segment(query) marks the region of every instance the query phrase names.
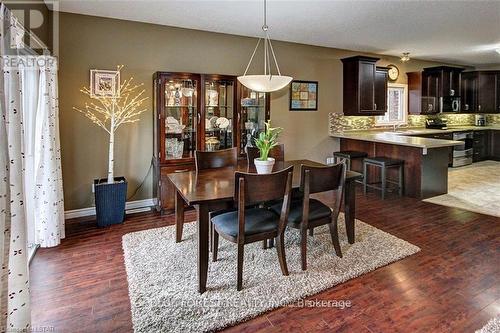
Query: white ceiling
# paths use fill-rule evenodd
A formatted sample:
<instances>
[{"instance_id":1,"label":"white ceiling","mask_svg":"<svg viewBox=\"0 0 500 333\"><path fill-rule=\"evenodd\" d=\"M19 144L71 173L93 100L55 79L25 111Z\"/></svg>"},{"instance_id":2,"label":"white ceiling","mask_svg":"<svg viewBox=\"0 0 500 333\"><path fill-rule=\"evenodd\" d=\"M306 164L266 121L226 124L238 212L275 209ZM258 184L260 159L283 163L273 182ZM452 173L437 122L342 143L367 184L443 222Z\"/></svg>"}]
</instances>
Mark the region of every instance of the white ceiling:
<instances>
[{"instance_id":1,"label":"white ceiling","mask_svg":"<svg viewBox=\"0 0 500 333\"><path fill-rule=\"evenodd\" d=\"M392 55L399 55L403 52L410 52L412 57L423 59L471 65L500 64L500 55L494 50L500 47L500 1L411 1L407 0L391 1L382 0L360 1L306 0L301 1L285 0L268 0L268 22L272 39L322 46ZM228 0L224 1L196 0L165 0L161 1L141 0L60 0L60 11L130 20L246 36L260 36L263 16L263 0Z\"/></svg>"}]
</instances>

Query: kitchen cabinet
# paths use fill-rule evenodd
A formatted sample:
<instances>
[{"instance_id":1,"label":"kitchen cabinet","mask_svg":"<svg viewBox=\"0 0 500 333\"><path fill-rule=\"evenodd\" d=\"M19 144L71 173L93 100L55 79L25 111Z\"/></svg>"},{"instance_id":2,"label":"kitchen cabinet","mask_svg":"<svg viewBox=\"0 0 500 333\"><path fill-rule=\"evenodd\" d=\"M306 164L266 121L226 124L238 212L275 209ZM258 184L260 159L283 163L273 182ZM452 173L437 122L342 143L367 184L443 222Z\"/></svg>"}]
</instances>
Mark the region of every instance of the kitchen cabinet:
<instances>
[{"instance_id":1,"label":"kitchen cabinet","mask_svg":"<svg viewBox=\"0 0 500 333\"><path fill-rule=\"evenodd\" d=\"M461 91L462 109L464 112L483 113L500 113L500 71L475 71L471 72L463 72L461 81L462 87Z\"/></svg>"},{"instance_id":2,"label":"kitchen cabinet","mask_svg":"<svg viewBox=\"0 0 500 333\"><path fill-rule=\"evenodd\" d=\"M343 109L344 115L353 116L364 116L383 115L387 110L386 100L387 96L387 73L388 69L384 67L377 67L376 64L379 58L360 56L345 58L340 60L343 62Z\"/></svg>"},{"instance_id":3,"label":"kitchen cabinet","mask_svg":"<svg viewBox=\"0 0 500 333\"><path fill-rule=\"evenodd\" d=\"M408 84L408 113L416 115L429 115L439 113L438 102L438 88L437 77L428 73L420 72L407 72Z\"/></svg>"},{"instance_id":4,"label":"kitchen cabinet","mask_svg":"<svg viewBox=\"0 0 500 333\"><path fill-rule=\"evenodd\" d=\"M444 66L424 68L421 72L407 72L409 95L409 114L425 115L436 114L440 112L442 98L459 96L461 84L461 74L463 68Z\"/></svg>"},{"instance_id":5,"label":"kitchen cabinet","mask_svg":"<svg viewBox=\"0 0 500 333\"><path fill-rule=\"evenodd\" d=\"M374 96L375 102L374 109L378 112L385 113L387 108L387 100L388 78L388 68L382 67L376 67L375 78L375 92Z\"/></svg>"},{"instance_id":6,"label":"kitchen cabinet","mask_svg":"<svg viewBox=\"0 0 500 333\"><path fill-rule=\"evenodd\" d=\"M478 72L478 99L477 112L484 113L490 113L497 112L497 94L499 93L497 87L497 77L498 73L494 71L486 71L484 72Z\"/></svg>"},{"instance_id":7,"label":"kitchen cabinet","mask_svg":"<svg viewBox=\"0 0 500 333\"><path fill-rule=\"evenodd\" d=\"M494 160L500 161L500 130L492 130L490 131L489 144L489 157Z\"/></svg>"},{"instance_id":8,"label":"kitchen cabinet","mask_svg":"<svg viewBox=\"0 0 500 333\"><path fill-rule=\"evenodd\" d=\"M478 76L476 72L463 72L461 78L461 90L460 94L461 98L461 113L468 113L475 112L477 104Z\"/></svg>"},{"instance_id":9,"label":"kitchen cabinet","mask_svg":"<svg viewBox=\"0 0 500 333\"><path fill-rule=\"evenodd\" d=\"M473 131L473 162L477 162L485 160L489 158L490 152L490 131Z\"/></svg>"}]
</instances>

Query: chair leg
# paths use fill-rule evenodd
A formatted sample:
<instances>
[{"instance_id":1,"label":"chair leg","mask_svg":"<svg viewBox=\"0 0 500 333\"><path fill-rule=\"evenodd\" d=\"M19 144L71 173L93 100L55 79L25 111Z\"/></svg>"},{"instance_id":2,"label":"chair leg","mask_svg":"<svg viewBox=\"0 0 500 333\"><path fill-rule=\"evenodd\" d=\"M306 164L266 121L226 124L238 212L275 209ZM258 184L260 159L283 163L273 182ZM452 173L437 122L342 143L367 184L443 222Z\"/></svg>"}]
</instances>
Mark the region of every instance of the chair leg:
<instances>
[{"instance_id":1,"label":"chair leg","mask_svg":"<svg viewBox=\"0 0 500 333\"><path fill-rule=\"evenodd\" d=\"M269 242L269 248L275 247L274 246L274 242L275 244L274 238L272 238L268 240Z\"/></svg>"},{"instance_id":2,"label":"chair leg","mask_svg":"<svg viewBox=\"0 0 500 333\"><path fill-rule=\"evenodd\" d=\"M238 291L242 290L242 279L243 269L244 249L244 244L238 244L237 255L237 289Z\"/></svg>"},{"instance_id":3,"label":"chair leg","mask_svg":"<svg viewBox=\"0 0 500 333\"><path fill-rule=\"evenodd\" d=\"M212 246L214 239L214 228L212 223L210 221L209 226L209 250L212 251L213 246ZM210 219L211 221L211 218Z\"/></svg>"},{"instance_id":4,"label":"chair leg","mask_svg":"<svg viewBox=\"0 0 500 333\"><path fill-rule=\"evenodd\" d=\"M351 169L351 160L352 159L348 158L346 160L346 166L348 171L352 170Z\"/></svg>"},{"instance_id":5,"label":"chair leg","mask_svg":"<svg viewBox=\"0 0 500 333\"><path fill-rule=\"evenodd\" d=\"M368 176L367 169L367 165L364 161L363 164L363 192L365 196L367 193L367 182Z\"/></svg>"},{"instance_id":6,"label":"chair leg","mask_svg":"<svg viewBox=\"0 0 500 333\"><path fill-rule=\"evenodd\" d=\"M342 258L342 254L339 240L338 235L338 228L337 221L336 221L329 223L329 227L333 245L336 253L338 257Z\"/></svg>"},{"instance_id":7,"label":"chair leg","mask_svg":"<svg viewBox=\"0 0 500 333\"><path fill-rule=\"evenodd\" d=\"M381 177L382 185L381 183L382 191L382 200L386 199L385 198L386 188L387 185L386 182L386 178L387 174L386 173L387 169L384 167L382 167L381 170Z\"/></svg>"},{"instance_id":8,"label":"chair leg","mask_svg":"<svg viewBox=\"0 0 500 333\"><path fill-rule=\"evenodd\" d=\"M402 165L400 166L399 175L399 195L400 197L403 196L404 190L404 166Z\"/></svg>"},{"instance_id":9,"label":"chair leg","mask_svg":"<svg viewBox=\"0 0 500 333\"><path fill-rule=\"evenodd\" d=\"M217 261L218 251L218 245L219 237L218 232L214 229L216 228L212 226L213 233L212 236L213 236L212 241L212 245L211 243L212 249L212 261L215 262Z\"/></svg>"},{"instance_id":10,"label":"chair leg","mask_svg":"<svg viewBox=\"0 0 500 333\"><path fill-rule=\"evenodd\" d=\"M276 238L277 242L276 247L281 270L283 275L288 276L289 274L287 266L285 253L284 242L284 232L283 232Z\"/></svg>"},{"instance_id":11,"label":"chair leg","mask_svg":"<svg viewBox=\"0 0 500 333\"><path fill-rule=\"evenodd\" d=\"M314 230L315 229L311 228L309 230L309 236L311 236L311 238L314 234Z\"/></svg>"},{"instance_id":12,"label":"chair leg","mask_svg":"<svg viewBox=\"0 0 500 333\"><path fill-rule=\"evenodd\" d=\"M262 243L262 247L264 250L268 248L268 240L263 240Z\"/></svg>"},{"instance_id":13,"label":"chair leg","mask_svg":"<svg viewBox=\"0 0 500 333\"><path fill-rule=\"evenodd\" d=\"M305 229L301 229L301 266L302 270L306 270L307 268L307 230Z\"/></svg>"}]
</instances>

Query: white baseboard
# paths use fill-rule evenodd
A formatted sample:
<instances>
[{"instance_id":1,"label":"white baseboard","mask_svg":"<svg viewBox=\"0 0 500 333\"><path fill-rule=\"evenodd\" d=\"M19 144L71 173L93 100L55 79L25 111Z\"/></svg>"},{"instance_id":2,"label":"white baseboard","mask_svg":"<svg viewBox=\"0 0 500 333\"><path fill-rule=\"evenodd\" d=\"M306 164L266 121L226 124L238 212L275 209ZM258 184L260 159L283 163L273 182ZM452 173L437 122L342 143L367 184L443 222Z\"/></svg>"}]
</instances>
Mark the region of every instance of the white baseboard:
<instances>
[{"instance_id":1,"label":"white baseboard","mask_svg":"<svg viewBox=\"0 0 500 333\"><path fill-rule=\"evenodd\" d=\"M156 205L157 199L152 197L151 199L147 199L134 201L130 201L126 203L126 214L142 212L150 210L152 207ZM90 207L86 208L78 209L73 210L65 211L65 219L70 219L88 216L92 216L96 214L95 207Z\"/></svg>"}]
</instances>

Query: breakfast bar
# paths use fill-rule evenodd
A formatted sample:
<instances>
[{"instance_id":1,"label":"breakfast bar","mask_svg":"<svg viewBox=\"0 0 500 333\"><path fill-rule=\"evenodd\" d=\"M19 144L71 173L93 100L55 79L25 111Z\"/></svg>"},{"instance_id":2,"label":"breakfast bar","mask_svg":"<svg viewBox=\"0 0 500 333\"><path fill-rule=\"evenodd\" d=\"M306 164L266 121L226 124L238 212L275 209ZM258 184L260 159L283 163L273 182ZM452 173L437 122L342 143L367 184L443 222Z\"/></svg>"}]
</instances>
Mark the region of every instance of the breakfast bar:
<instances>
[{"instance_id":1,"label":"breakfast bar","mask_svg":"<svg viewBox=\"0 0 500 333\"><path fill-rule=\"evenodd\" d=\"M446 140L427 138L405 135L398 133L371 131L352 131L341 133L330 133L331 137L340 139L340 151L348 150L365 152L370 157L385 157L395 159L404 160L404 192L406 196L423 199L447 193L448 179L449 152L452 147L463 145L461 141ZM380 177L375 169L369 168L369 179L377 182ZM353 161L352 170L362 170L361 161ZM395 178L394 174L389 173L389 177Z\"/></svg>"}]
</instances>

